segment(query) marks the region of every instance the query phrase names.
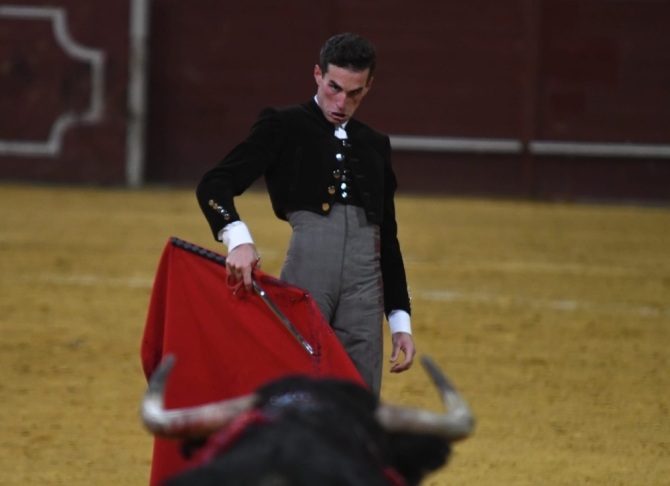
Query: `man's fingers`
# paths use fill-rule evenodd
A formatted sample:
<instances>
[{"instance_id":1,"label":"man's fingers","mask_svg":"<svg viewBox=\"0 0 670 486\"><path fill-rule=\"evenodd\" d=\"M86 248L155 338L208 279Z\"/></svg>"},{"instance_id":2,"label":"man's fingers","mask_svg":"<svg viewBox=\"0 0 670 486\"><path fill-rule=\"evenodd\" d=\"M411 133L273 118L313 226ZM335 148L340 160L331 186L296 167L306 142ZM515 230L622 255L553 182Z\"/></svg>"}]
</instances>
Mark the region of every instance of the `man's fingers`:
<instances>
[{"instance_id":1,"label":"man's fingers","mask_svg":"<svg viewBox=\"0 0 670 486\"><path fill-rule=\"evenodd\" d=\"M242 269L240 269L236 267L231 266L231 267L227 269L228 274L233 277L236 281L242 280L244 275Z\"/></svg>"},{"instance_id":2,"label":"man's fingers","mask_svg":"<svg viewBox=\"0 0 670 486\"><path fill-rule=\"evenodd\" d=\"M235 282L243 282L244 285L247 291L251 291L252 287L252 265L240 266L233 262L231 263L227 262L226 267L229 276L233 278Z\"/></svg>"},{"instance_id":3,"label":"man's fingers","mask_svg":"<svg viewBox=\"0 0 670 486\"><path fill-rule=\"evenodd\" d=\"M391 372L398 373L404 371L405 371L410 368L413 362L413 357L411 353L407 353L404 349L405 354L405 358L403 362L395 365L391 368Z\"/></svg>"},{"instance_id":4,"label":"man's fingers","mask_svg":"<svg viewBox=\"0 0 670 486\"><path fill-rule=\"evenodd\" d=\"M404 360L400 363L394 365L390 371L393 373L399 373L408 370L412 365L416 350L410 335L398 334L398 338L393 340L393 353L394 357L390 362L394 362L397 358L400 350L404 355Z\"/></svg>"},{"instance_id":5,"label":"man's fingers","mask_svg":"<svg viewBox=\"0 0 670 486\"><path fill-rule=\"evenodd\" d=\"M251 290L252 286L252 269L258 266L260 258L253 244L241 244L229 252L226 263L226 267L229 275L233 277L238 282L243 281L247 290Z\"/></svg>"},{"instance_id":6,"label":"man's fingers","mask_svg":"<svg viewBox=\"0 0 670 486\"><path fill-rule=\"evenodd\" d=\"M252 285L252 275L251 268L249 267L244 270L242 278L243 278L245 287L247 291L251 291Z\"/></svg>"},{"instance_id":7,"label":"man's fingers","mask_svg":"<svg viewBox=\"0 0 670 486\"><path fill-rule=\"evenodd\" d=\"M399 351L400 349L398 345L394 343L391 356L389 361L393 363L394 362L398 359Z\"/></svg>"}]
</instances>

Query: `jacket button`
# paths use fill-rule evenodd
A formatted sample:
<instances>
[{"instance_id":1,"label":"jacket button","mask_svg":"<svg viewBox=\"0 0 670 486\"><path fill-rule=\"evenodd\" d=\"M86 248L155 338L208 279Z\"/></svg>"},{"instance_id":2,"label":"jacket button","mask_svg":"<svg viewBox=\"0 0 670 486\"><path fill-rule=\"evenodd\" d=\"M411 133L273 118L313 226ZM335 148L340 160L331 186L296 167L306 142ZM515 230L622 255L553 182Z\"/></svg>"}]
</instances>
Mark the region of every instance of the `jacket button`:
<instances>
[{"instance_id":1,"label":"jacket button","mask_svg":"<svg viewBox=\"0 0 670 486\"><path fill-rule=\"evenodd\" d=\"M341 175L341 174L340 170L334 170L333 173L333 177L337 179L339 179Z\"/></svg>"},{"instance_id":2,"label":"jacket button","mask_svg":"<svg viewBox=\"0 0 670 486\"><path fill-rule=\"evenodd\" d=\"M322 209L325 211L328 211L330 207L331 206L327 203L325 203L322 205Z\"/></svg>"},{"instance_id":3,"label":"jacket button","mask_svg":"<svg viewBox=\"0 0 670 486\"><path fill-rule=\"evenodd\" d=\"M331 195L335 194L336 190L334 186L330 186L328 189L328 193Z\"/></svg>"}]
</instances>

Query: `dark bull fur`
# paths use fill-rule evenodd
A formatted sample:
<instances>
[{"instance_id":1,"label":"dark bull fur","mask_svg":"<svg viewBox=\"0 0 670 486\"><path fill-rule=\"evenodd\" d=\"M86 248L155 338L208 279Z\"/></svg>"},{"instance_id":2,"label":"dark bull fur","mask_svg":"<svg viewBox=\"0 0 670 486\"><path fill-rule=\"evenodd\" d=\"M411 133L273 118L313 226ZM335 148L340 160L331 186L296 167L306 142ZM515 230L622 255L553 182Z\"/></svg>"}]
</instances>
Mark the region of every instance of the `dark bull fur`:
<instances>
[{"instance_id":1,"label":"dark bull fur","mask_svg":"<svg viewBox=\"0 0 670 486\"><path fill-rule=\"evenodd\" d=\"M167 482L168 486L336 486L363 486L418 485L426 474L443 466L448 460L452 442L467 437L473 429L474 421L465 402L428 358L423 357L422 362L440 390L449 412L445 415L382 404L367 390L351 382L328 379L315 380L305 377L287 377L268 384L249 396L196 408L166 411L163 407L163 390L173 360L166 360L153 375L142 405L142 417L147 428L157 436L180 438L191 444L216 435L228 433L238 419L253 416L233 439L227 438L225 446L215 451L213 459L194 469L181 473Z\"/></svg>"}]
</instances>

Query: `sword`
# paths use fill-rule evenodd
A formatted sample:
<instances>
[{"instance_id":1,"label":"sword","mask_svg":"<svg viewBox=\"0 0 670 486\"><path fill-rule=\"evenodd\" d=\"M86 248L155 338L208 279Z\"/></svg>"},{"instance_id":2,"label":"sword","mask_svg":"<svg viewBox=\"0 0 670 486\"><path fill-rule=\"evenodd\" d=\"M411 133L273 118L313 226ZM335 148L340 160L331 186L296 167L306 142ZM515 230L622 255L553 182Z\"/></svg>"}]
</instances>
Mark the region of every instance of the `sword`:
<instances>
[{"instance_id":1,"label":"sword","mask_svg":"<svg viewBox=\"0 0 670 486\"><path fill-rule=\"evenodd\" d=\"M255 291L259 294L266 305L267 305L294 337L310 355L314 355L313 349L283 314L274 303L267 295L265 291L261 288L255 280L252 280L252 285Z\"/></svg>"}]
</instances>

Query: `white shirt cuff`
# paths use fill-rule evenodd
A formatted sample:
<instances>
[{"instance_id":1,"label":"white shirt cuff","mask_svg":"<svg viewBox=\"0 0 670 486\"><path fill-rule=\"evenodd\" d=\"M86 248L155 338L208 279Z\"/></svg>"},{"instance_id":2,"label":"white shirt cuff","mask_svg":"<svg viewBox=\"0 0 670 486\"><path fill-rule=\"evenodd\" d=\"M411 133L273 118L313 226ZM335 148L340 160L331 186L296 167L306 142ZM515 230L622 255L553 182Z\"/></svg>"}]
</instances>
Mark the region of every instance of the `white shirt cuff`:
<instances>
[{"instance_id":1,"label":"white shirt cuff","mask_svg":"<svg viewBox=\"0 0 670 486\"><path fill-rule=\"evenodd\" d=\"M388 316L388 320L391 334L399 332L403 332L411 334L411 330L410 315L406 311L402 310L393 310Z\"/></svg>"},{"instance_id":2,"label":"white shirt cuff","mask_svg":"<svg viewBox=\"0 0 670 486\"><path fill-rule=\"evenodd\" d=\"M218 234L218 239L224 243L227 247L229 252L239 245L247 243L253 244L253 241L247 226L241 221L236 221L225 226Z\"/></svg>"}]
</instances>

